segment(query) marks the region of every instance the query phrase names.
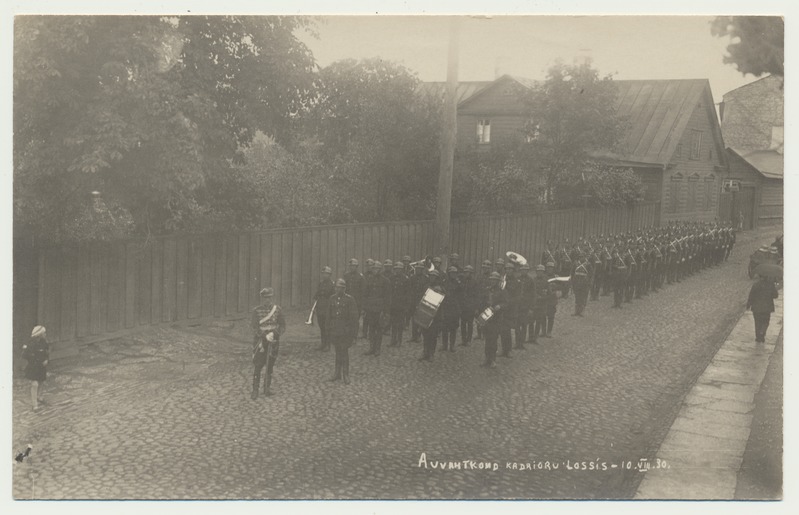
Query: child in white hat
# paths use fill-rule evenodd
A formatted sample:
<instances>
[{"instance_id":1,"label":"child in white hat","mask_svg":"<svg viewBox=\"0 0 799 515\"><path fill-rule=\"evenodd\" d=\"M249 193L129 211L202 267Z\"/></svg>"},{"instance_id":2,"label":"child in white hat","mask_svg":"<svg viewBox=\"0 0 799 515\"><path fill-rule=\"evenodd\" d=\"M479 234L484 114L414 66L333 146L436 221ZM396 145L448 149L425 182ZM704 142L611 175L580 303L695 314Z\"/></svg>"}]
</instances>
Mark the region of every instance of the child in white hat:
<instances>
[{"instance_id":1,"label":"child in white hat","mask_svg":"<svg viewBox=\"0 0 799 515\"><path fill-rule=\"evenodd\" d=\"M27 365L25 369L25 377L31 381L31 398L33 411L38 412L40 408L39 404L45 402L39 396L39 390L40 386L46 379L46 370L49 360L49 345L46 338L46 330L44 326L37 325L32 332L30 342L23 346L22 356L27 360Z\"/></svg>"}]
</instances>

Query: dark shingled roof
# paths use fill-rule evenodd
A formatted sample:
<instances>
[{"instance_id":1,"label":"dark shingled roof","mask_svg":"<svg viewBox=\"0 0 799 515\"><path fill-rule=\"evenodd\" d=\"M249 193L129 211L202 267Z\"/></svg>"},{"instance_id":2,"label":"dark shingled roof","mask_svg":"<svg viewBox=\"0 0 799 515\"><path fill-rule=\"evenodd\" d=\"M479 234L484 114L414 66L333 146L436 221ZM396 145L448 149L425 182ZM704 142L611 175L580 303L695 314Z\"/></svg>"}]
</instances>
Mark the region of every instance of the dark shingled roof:
<instances>
[{"instance_id":1,"label":"dark shingled roof","mask_svg":"<svg viewBox=\"0 0 799 515\"><path fill-rule=\"evenodd\" d=\"M783 175L784 159L783 154L775 150L745 150L728 147L728 150L736 154L766 178L777 179L783 179Z\"/></svg>"}]
</instances>

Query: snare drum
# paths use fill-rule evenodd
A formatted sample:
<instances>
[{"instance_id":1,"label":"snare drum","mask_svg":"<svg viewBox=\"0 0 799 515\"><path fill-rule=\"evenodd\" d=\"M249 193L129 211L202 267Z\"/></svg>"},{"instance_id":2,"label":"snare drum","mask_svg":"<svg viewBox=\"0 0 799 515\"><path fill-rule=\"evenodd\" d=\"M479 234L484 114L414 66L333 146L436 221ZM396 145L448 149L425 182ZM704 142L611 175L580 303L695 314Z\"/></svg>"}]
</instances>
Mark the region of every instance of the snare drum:
<instances>
[{"instance_id":1,"label":"snare drum","mask_svg":"<svg viewBox=\"0 0 799 515\"><path fill-rule=\"evenodd\" d=\"M483 326L493 317L494 313L493 308L489 307L484 310L484 311L480 313L476 320L479 326Z\"/></svg>"}]
</instances>

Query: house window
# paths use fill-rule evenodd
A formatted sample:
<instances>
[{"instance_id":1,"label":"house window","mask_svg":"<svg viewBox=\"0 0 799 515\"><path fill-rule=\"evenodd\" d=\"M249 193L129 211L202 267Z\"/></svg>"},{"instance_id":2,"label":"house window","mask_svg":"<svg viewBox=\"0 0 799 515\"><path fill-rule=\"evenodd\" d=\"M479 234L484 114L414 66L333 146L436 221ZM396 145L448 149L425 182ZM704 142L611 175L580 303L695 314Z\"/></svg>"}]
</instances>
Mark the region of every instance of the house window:
<instances>
[{"instance_id":1,"label":"house window","mask_svg":"<svg viewBox=\"0 0 799 515\"><path fill-rule=\"evenodd\" d=\"M711 175L706 177L704 181L704 196L703 209L707 211L711 210L711 206L713 205L713 198L715 191L715 176Z\"/></svg>"},{"instance_id":2,"label":"house window","mask_svg":"<svg viewBox=\"0 0 799 515\"><path fill-rule=\"evenodd\" d=\"M701 155L702 131L692 130L691 133L691 153L690 158L694 160L700 159Z\"/></svg>"},{"instance_id":3,"label":"house window","mask_svg":"<svg viewBox=\"0 0 799 515\"><path fill-rule=\"evenodd\" d=\"M682 158L682 155L683 147L682 143L678 143L677 148L676 146L675 157L678 158Z\"/></svg>"},{"instance_id":4,"label":"house window","mask_svg":"<svg viewBox=\"0 0 799 515\"><path fill-rule=\"evenodd\" d=\"M682 193L682 175L678 174L672 177L670 184L668 212L672 213L676 213L678 209L679 204L679 200Z\"/></svg>"},{"instance_id":5,"label":"house window","mask_svg":"<svg viewBox=\"0 0 799 515\"><path fill-rule=\"evenodd\" d=\"M692 212L696 210L697 191L699 186L699 177L695 175L688 178L687 205L687 211Z\"/></svg>"},{"instance_id":6,"label":"house window","mask_svg":"<svg viewBox=\"0 0 799 515\"><path fill-rule=\"evenodd\" d=\"M491 128L489 119L479 119L477 126L477 137L478 143L483 144L490 143L490 130Z\"/></svg>"}]
</instances>

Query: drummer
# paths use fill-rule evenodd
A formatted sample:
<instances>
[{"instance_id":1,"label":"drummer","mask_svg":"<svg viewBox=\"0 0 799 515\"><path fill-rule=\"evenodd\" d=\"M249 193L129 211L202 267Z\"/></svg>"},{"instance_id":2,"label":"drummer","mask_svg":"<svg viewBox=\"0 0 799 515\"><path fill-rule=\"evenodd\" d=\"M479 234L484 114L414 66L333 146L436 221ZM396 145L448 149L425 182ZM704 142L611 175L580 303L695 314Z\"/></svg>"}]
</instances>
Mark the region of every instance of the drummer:
<instances>
[{"instance_id":1,"label":"drummer","mask_svg":"<svg viewBox=\"0 0 799 515\"><path fill-rule=\"evenodd\" d=\"M482 326L485 339L485 360L481 366L490 368L494 368L496 364L497 345L503 321L504 309L507 305L507 298L506 293L500 286L501 275L495 271L489 275L488 284L482 296L481 314L479 319Z\"/></svg>"}]
</instances>

